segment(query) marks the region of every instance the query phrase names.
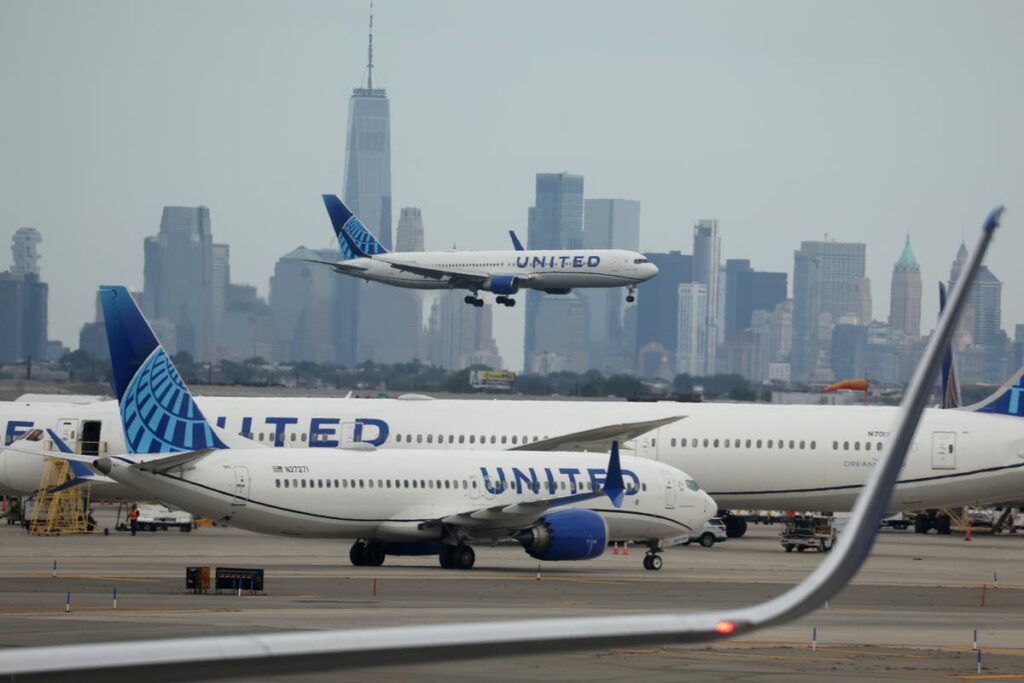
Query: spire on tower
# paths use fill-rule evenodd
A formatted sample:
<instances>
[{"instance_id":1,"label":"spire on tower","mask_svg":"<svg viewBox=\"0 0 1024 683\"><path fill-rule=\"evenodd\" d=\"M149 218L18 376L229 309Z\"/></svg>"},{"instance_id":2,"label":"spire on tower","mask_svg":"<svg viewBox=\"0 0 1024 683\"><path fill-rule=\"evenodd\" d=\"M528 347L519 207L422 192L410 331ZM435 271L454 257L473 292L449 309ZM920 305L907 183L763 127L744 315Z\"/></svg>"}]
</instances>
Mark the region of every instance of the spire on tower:
<instances>
[{"instance_id":1,"label":"spire on tower","mask_svg":"<svg viewBox=\"0 0 1024 683\"><path fill-rule=\"evenodd\" d=\"M372 79L373 73L373 0L370 0L369 31L368 54L368 61L367 68L368 74L367 85L367 89L372 91L373 87Z\"/></svg>"}]
</instances>

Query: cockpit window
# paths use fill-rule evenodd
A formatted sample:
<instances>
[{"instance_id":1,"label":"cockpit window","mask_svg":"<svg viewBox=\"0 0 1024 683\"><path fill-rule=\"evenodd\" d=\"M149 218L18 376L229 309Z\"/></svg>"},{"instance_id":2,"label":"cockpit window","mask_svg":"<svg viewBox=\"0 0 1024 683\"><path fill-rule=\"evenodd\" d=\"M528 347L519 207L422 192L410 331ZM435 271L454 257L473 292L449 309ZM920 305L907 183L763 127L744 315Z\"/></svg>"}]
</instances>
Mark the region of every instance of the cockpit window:
<instances>
[{"instance_id":1,"label":"cockpit window","mask_svg":"<svg viewBox=\"0 0 1024 683\"><path fill-rule=\"evenodd\" d=\"M688 488L693 491L700 491L700 486L696 481L691 479L686 479L685 483Z\"/></svg>"},{"instance_id":2,"label":"cockpit window","mask_svg":"<svg viewBox=\"0 0 1024 683\"><path fill-rule=\"evenodd\" d=\"M22 440L26 441L30 441L37 442L43 440L43 431L40 429L32 429L23 436Z\"/></svg>"},{"instance_id":3,"label":"cockpit window","mask_svg":"<svg viewBox=\"0 0 1024 683\"><path fill-rule=\"evenodd\" d=\"M633 260L634 265L635 264L643 264L650 263L649 259L645 258L637 258Z\"/></svg>"}]
</instances>

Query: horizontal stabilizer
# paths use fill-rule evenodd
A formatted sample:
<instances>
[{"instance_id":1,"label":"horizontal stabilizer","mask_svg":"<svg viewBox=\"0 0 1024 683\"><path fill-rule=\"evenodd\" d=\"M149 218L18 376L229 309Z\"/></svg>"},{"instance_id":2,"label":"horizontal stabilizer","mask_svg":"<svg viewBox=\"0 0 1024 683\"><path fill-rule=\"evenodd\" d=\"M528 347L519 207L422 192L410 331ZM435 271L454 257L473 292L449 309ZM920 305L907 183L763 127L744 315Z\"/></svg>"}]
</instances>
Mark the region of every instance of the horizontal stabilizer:
<instances>
[{"instance_id":1,"label":"horizontal stabilizer","mask_svg":"<svg viewBox=\"0 0 1024 683\"><path fill-rule=\"evenodd\" d=\"M978 403L961 408L968 411L1008 415L1024 417L1024 372L1024 368L1020 368L1013 376L991 395Z\"/></svg>"}]
</instances>

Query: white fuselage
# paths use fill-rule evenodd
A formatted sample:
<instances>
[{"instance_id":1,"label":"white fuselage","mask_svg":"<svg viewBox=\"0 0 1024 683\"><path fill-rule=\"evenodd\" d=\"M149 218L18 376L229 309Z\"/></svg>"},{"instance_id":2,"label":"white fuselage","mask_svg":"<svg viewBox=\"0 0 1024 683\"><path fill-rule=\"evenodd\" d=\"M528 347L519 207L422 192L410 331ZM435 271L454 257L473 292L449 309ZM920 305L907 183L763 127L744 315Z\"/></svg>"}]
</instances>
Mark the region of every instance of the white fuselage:
<instances>
[{"instance_id":1,"label":"white fuselage","mask_svg":"<svg viewBox=\"0 0 1024 683\"><path fill-rule=\"evenodd\" d=\"M557 453L472 451L436 453L419 450L334 453L308 448L287 450L255 449L217 451L181 468L156 474L125 466L113 467L109 476L140 493L212 519L257 532L316 537L359 538L392 541L442 540L444 531L438 520L461 514L467 518L457 526L470 539L507 538L512 530L528 527L536 521L536 515L523 515L521 523L503 516L498 526L487 517L468 518L473 511L601 490L605 474L601 460L585 454ZM716 511L715 502L703 492L687 485L688 475L663 464L640 458L621 458L627 492L619 509L603 495L565 506L593 510L606 519L609 541L650 541L677 537L702 526Z\"/></svg>"},{"instance_id":2,"label":"white fuselage","mask_svg":"<svg viewBox=\"0 0 1024 683\"><path fill-rule=\"evenodd\" d=\"M438 270L467 273L483 277L515 277L517 288L549 290L602 287L619 287L636 285L654 276L659 269L640 253L626 250L585 249L571 250L405 252L388 253L340 262L338 270L364 279L402 287L420 289L448 289L454 287L448 280L398 269L390 264L398 263ZM465 285L453 285L466 290Z\"/></svg>"},{"instance_id":3,"label":"white fuselage","mask_svg":"<svg viewBox=\"0 0 1024 683\"><path fill-rule=\"evenodd\" d=\"M232 432L247 434L258 444L322 448L339 456L338 448L357 442L421 452L449 449L507 450L540 439L616 424L670 417L682 418L623 445L625 452L671 465L691 474L722 508L849 510L887 437L896 409L888 407L595 402L573 401L343 399L199 397L196 402L210 420ZM1017 500L1024 494L1024 418L962 411L929 409L925 412L890 505L892 511ZM94 439L101 454L125 452L115 401L87 405L0 403L0 426L8 441L35 425L63 424L62 436L72 442ZM26 494L38 488L43 468L37 457L5 452L0 459L0 489ZM100 484L93 495L119 495ZM604 452L591 454L600 462Z\"/></svg>"}]
</instances>

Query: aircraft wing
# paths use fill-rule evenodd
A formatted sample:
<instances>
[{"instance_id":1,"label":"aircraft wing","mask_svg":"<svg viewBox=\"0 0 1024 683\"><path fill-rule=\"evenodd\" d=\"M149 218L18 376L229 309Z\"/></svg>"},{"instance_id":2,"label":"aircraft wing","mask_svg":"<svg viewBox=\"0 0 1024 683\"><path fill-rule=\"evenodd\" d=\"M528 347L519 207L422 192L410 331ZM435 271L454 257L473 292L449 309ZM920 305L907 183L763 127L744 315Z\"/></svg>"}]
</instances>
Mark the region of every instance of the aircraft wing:
<instances>
[{"instance_id":1,"label":"aircraft wing","mask_svg":"<svg viewBox=\"0 0 1024 683\"><path fill-rule=\"evenodd\" d=\"M482 285L489 275L446 269L440 269L388 260L389 265L395 269L438 280L446 280L454 288L472 285Z\"/></svg>"},{"instance_id":2,"label":"aircraft wing","mask_svg":"<svg viewBox=\"0 0 1024 683\"><path fill-rule=\"evenodd\" d=\"M443 524L467 527L475 527L491 529L521 528L534 522L545 512L551 508L601 497L607 495L616 508L621 506L625 492L625 486L621 469L618 441L612 443L605 481L601 488L563 496L554 496L538 500L512 504L503 504L450 515L439 520Z\"/></svg>"},{"instance_id":3,"label":"aircraft wing","mask_svg":"<svg viewBox=\"0 0 1024 683\"><path fill-rule=\"evenodd\" d=\"M659 419L639 422L621 423L556 436L515 447L510 450L541 451L568 451L572 452L593 451L604 451L609 449L612 442L627 442L660 427L673 423L685 418L685 414Z\"/></svg>"},{"instance_id":4,"label":"aircraft wing","mask_svg":"<svg viewBox=\"0 0 1024 683\"><path fill-rule=\"evenodd\" d=\"M803 581L773 599L746 607L690 613L618 614L611 616L444 624L188 638L4 649L0 653L0 678L22 681L64 680L87 683L134 676L141 680L190 681L219 677L264 676L380 666L562 652L578 650L711 641L786 622L815 610L845 587L869 555L880 522L913 439L954 330L966 304L967 295L1002 214L1001 207L992 212L913 375L892 426L891 435L854 506L848 524L832 552Z\"/></svg>"}]
</instances>

